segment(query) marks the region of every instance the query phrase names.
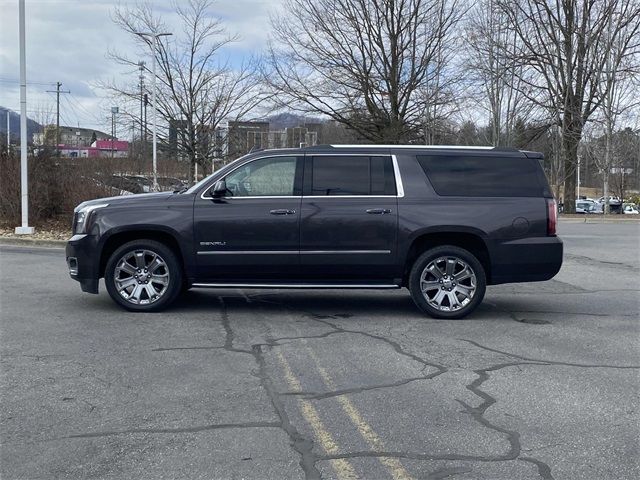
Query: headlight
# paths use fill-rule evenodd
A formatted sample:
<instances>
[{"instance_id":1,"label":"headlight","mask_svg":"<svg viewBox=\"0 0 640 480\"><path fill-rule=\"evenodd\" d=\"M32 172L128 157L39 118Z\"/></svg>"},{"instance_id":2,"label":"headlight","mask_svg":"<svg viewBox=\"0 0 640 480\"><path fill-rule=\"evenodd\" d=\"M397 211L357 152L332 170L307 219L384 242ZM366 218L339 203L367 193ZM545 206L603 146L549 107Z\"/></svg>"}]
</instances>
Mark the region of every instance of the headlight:
<instances>
[{"instance_id":1,"label":"headlight","mask_svg":"<svg viewBox=\"0 0 640 480\"><path fill-rule=\"evenodd\" d=\"M82 207L76 209L74 213L73 232L75 234L82 234L86 233L89 220L91 213L96 210L102 208L106 207L110 204L100 204L90 205Z\"/></svg>"}]
</instances>

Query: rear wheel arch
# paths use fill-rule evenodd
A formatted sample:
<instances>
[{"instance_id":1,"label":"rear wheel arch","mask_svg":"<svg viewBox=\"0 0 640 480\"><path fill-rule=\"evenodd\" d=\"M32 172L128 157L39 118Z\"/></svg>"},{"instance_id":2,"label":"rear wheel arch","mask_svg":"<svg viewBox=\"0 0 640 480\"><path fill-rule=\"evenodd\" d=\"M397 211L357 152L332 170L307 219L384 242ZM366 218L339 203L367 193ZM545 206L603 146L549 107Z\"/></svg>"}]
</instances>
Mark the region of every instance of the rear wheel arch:
<instances>
[{"instance_id":1,"label":"rear wheel arch","mask_svg":"<svg viewBox=\"0 0 640 480\"><path fill-rule=\"evenodd\" d=\"M404 264L403 279L403 285L407 285L410 272L413 265L421 254L433 248L444 245L452 245L467 250L476 257L483 267L486 274L487 282L490 283L491 275L491 258L487 244L482 233L475 231L466 231L444 230L442 231L434 231L422 233L413 239L407 251Z\"/></svg>"}]
</instances>

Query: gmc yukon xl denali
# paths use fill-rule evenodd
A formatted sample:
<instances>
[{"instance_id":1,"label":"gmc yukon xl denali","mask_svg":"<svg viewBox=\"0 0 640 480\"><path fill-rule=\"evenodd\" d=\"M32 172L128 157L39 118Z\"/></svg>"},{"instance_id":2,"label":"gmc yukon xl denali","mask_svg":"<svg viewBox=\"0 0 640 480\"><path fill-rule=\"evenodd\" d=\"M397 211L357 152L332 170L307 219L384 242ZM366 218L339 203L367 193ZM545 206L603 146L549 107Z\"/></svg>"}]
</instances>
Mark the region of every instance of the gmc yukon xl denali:
<instances>
[{"instance_id":1,"label":"gmc yukon xl denali","mask_svg":"<svg viewBox=\"0 0 640 480\"><path fill-rule=\"evenodd\" d=\"M73 235L65 249L70 276L79 282L83 291L96 294L101 277L113 301L130 311L158 311L170 305L184 291L193 287L226 288L408 288L416 305L425 313L436 318L462 318L474 310L482 300L487 285L548 280L560 270L564 245L556 235L556 205L543 172L540 153L487 147L363 146L333 146L253 152L235 161L186 190L84 201L74 210Z\"/></svg>"}]
</instances>

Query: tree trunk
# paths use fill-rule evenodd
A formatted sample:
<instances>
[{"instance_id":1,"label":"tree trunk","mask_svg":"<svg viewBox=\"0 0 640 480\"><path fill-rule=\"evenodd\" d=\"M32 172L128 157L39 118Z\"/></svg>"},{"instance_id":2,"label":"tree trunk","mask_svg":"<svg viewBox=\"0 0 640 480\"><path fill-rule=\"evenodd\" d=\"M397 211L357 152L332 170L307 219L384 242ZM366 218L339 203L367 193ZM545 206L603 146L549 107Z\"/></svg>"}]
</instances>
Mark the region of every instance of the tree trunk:
<instances>
[{"instance_id":1,"label":"tree trunk","mask_svg":"<svg viewBox=\"0 0 640 480\"><path fill-rule=\"evenodd\" d=\"M605 203L603 209L603 214L606 215L610 213L609 202L609 175L612 163L612 130L611 117L609 114L607 121L605 152L605 167L603 170L603 194Z\"/></svg>"},{"instance_id":2,"label":"tree trunk","mask_svg":"<svg viewBox=\"0 0 640 480\"><path fill-rule=\"evenodd\" d=\"M192 186L195 182L195 168L197 160L197 159L194 152L190 152L188 156L189 165L188 172L188 184Z\"/></svg>"},{"instance_id":3,"label":"tree trunk","mask_svg":"<svg viewBox=\"0 0 640 480\"><path fill-rule=\"evenodd\" d=\"M563 151L565 176L564 183L564 213L574 214L576 205L576 170L578 163L578 149L580 132L567 131L563 128Z\"/></svg>"}]
</instances>

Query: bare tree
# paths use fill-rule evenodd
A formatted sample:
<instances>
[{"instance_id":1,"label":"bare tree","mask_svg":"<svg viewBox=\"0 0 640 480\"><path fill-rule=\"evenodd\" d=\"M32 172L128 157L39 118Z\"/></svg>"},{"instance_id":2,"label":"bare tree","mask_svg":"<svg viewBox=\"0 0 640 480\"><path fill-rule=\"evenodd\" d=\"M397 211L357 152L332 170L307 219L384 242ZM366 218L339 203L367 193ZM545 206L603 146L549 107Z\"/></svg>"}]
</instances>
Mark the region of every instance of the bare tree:
<instances>
[{"instance_id":1,"label":"bare tree","mask_svg":"<svg viewBox=\"0 0 640 480\"><path fill-rule=\"evenodd\" d=\"M637 95L638 89L638 77L640 70L640 39L630 44L624 42L627 36L624 30L622 35L610 42L610 46L599 87L602 100L600 108L605 135L605 142L604 155L596 157L596 165L602 174L603 184L603 193L605 201L604 210L605 215L609 213L609 178L612 170L615 166L614 143L614 133L620 118L634 108L640 105L640 100ZM640 18L626 26L626 30L638 30ZM613 15L608 22L613 23ZM618 165L618 169L627 167ZM608 34L612 33L610 27Z\"/></svg>"},{"instance_id":2,"label":"bare tree","mask_svg":"<svg viewBox=\"0 0 640 480\"><path fill-rule=\"evenodd\" d=\"M262 97L258 90L257 65L251 61L237 68L232 68L227 60L222 59L222 48L238 39L227 33L222 22L211 14L212 0L189 0L173 4L183 30L170 37L159 37L155 54L158 68L158 86L157 105L152 105L175 133L176 146L189 160L189 180L193 182L196 164L210 166L219 147L215 141L215 131L223 120L240 118L256 107ZM111 57L120 64L138 68L138 59L148 56L152 44L150 38L137 34L141 32L159 32L168 30L161 18L155 15L151 5L146 3L134 7L120 6L114 9L114 21L135 40L139 48L139 55L135 56L112 52ZM128 88L117 85L109 85L110 90L121 96L139 101L139 92L137 87ZM135 117L138 108L133 106L128 113ZM149 61L144 68L149 75Z\"/></svg>"},{"instance_id":3,"label":"bare tree","mask_svg":"<svg viewBox=\"0 0 640 480\"><path fill-rule=\"evenodd\" d=\"M304 112L324 115L346 126L364 139L380 143L400 143L422 136L428 106L442 100L436 96L447 87L447 78L443 74L448 55L447 47L453 40L454 28L463 13L457 0L286 0L283 14L272 19L274 38L269 51L269 67L263 76L282 106Z\"/></svg>"},{"instance_id":4,"label":"bare tree","mask_svg":"<svg viewBox=\"0 0 640 480\"><path fill-rule=\"evenodd\" d=\"M480 87L475 96L479 104L489 113L490 119L489 140L492 145L513 145L516 122L519 118L529 118L534 107L520 91L527 88L522 79L524 75L524 67L515 60L515 54L519 46L519 39L511 23L515 18L511 18L496 6L496 0L481 0L475 4L468 17L465 42L473 54L468 56L465 63L466 68L470 71L475 84Z\"/></svg>"},{"instance_id":5,"label":"bare tree","mask_svg":"<svg viewBox=\"0 0 640 480\"><path fill-rule=\"evenodd\" d=\"M527 87L521 91L535 104L547 109L552 114L552 120L561 127L565 182L564 180L565 211L569 213L575 212L576 171L578 148L585 124L603 101L599 86L612 42L621 41L622 45L633 45L637 40L638 27L626 28L636 21L640 12L637 0L497 0L503 10L509 17L519 40L520 47L514 56L524 68L521 78Z\"/></svg>"}]
</instances>

